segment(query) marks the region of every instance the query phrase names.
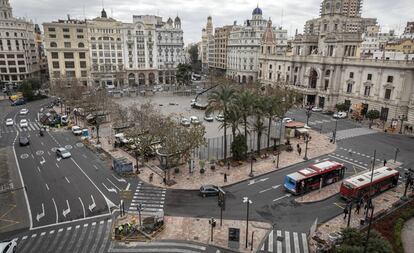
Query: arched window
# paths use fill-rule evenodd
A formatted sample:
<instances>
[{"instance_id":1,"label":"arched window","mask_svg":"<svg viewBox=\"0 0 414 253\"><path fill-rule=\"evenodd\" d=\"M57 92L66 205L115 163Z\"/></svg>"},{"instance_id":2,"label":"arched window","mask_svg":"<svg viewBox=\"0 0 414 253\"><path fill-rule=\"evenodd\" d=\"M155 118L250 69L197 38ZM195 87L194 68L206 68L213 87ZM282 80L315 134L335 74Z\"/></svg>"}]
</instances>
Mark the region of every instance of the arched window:
<instances>
[{"instance_id":1,"label":"arched window","mask_svg":"<svg viewBox=\"0 0 414 253\"><path fill-rule=\"evenodd\" d=\"M325 74L328 78L330 75L331 71L330 70L326 70Z\"/></svg>"},{"instance_id":2,"label":"arched window","mask_svg":"<svg viewBox=\"0 0 414 253\"><path fill-rule=\"evenodd\" d=\"M315 89L317 84L318 76L318 75L315 69L311 69L309 77L309 87Z\"/></svg>"},{"instance_id":3,"label":"arched window","mask_svg":"<svg viewBox=\"0 0 414 253\"><path fill-rule=\"evenodd\" d=\"M84 43L80 42L79 44L78 42L78 48L84 48Z\"/></svg>"},{"instance_id":4,"label":"arched window","mask_svg":"<svg viewBox=\"0 0 414 253\"><path fill-rule=\"evenodd\" d=\"M50 45L51 48L56 48L57 47L57 43L55 42L51 42Z\"/></svg>"},{"instance_id":5,"label":"arched window","mask_svg":"<svg viewBox=\"0 0 414 253\"><path fill-rule=\"evenodd\" d=\"M139 86L140 85L144 85L145 83L145 75L142 73L140 73L138 77Z\"/></svg>"}]
</instances>

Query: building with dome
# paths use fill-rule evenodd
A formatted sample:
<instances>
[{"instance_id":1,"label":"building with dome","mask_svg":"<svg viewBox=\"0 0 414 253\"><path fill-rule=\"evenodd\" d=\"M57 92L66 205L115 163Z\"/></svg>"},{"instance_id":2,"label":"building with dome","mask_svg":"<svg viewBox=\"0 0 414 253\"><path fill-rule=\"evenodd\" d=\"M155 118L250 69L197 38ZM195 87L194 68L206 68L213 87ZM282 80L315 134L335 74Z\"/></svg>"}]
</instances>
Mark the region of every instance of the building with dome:
<instances>
[{"instance_id":1,"label":"building with dome","mask_svg":"<svg viewBox=\"0 0 414 253\"><path fill-rule=\"evenodd\" d=\"M263 11L257 6L252 12L252 18L245 21L243 25L233 25L229 36L227 48L227 66L226 75L240 83L256 82L258 78L259 66L259 60L262 37L268 23L263 17ZM281 29L271 28L275 31L275 39L280 40L280 44L287 45L287 30Z\"/></svg>"},{"instance_id":2,"label":"building with dome","mask_svg":"<svg viewBox=\"0 0 414 253\"><path fill-rule=\"evenodd\" d=\"M36 33L34 24L26 19L13 17L12 7L10 5L9 0L0 0L0 82L10 84L17 84L28 78L39 78L39 61L38 46L35 40Z\"/></svg>"},{"instance_id":3,"label":"building with dome","mask_svg":"<svg viewBox=\"0 0 414 253\"><path fill-rule=\"evenodd\" d=\"M263 85L282 85L295 90L303 95L303 104L317 106L329 111L334 111L336 103L347 103L353 111L357 111L363 116L370 110L374 109L380 112L381 118L388 126L393 122L400 122L399 120L407 117L409 126L414 124L414 63L408 60L402 61L396 61L384 59L368 59L361 56L363 37L368 28L376 25L376 19L361 17L362 0L323 0L320 7L320 17L306 22L303 34L297 34L292 42L292 51L281 54L274 50L276 46L270 36L264 36L262 42L262 50L260 55L259 72L260 80Z\"/></svg>"}]
</instances>

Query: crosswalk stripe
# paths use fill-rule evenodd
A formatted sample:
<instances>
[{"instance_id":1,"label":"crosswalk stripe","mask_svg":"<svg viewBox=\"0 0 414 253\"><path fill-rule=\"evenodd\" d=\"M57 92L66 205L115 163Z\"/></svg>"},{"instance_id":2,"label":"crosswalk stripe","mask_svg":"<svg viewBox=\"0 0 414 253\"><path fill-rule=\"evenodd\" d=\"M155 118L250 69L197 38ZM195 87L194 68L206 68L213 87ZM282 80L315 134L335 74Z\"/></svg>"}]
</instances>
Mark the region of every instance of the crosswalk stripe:
<instances>
[{"instance_id":1,"label":"crosswalk stripe","mask_svg":"<svg viewBox=\"0 0 414 253\"><path fill-rule=\"evenodd\" d=\"M103 230L105 221L101 221L99 224L99 227L97 233L96 239L90 251L92 253L94 253L95 252L97 247L100 240L99 238L101 237Z\"/></svg>"},{"instance_id":2,"label":"crosswalk stripe","mask_svg":"<svg viewBox=\"0 0 414 253\"><path fill-rule=\"evenodd\" d=\"M104 250L108 241L109 237L109 234L111 230L110 227L111 229L111 222L112 224L111 220L108 220L106 228L103 239L103 241L100 248L98 252L104 252Z\"/></svg>"},{"instance_id":3,"label":"crosswalk stripe","mask_svg":"<svg viewBox=\"0 0 414 253\"><path fill-rule=\"evenodd\" d=\"M304 253L309 253L308 245L307 240L307 235L304 233L302 233L302 241L303 249Z\"/></svg>"},{"instance_id":4,"label":"crosswalk stripe","mask_svg":"<svg viewBox=\"0 0 414 253\"><path fill-rule=\"evenodd\" d=\"M285 231L285 245L286 253L291 253L291 249L290 238L290 233L287 231Z\"/></svg>"},{"instance_id":5,"label":"crosswalk stripe","mask_svg":"<svg viewBox=\"0 0 414 253\"><path fill-rule=\"evenodd\" d=\"M277 243L277 253L282 253L282 242L278 240L277 239L276 245ZM277 233L277 237L281 237L282 235L282 231L278 230Z\"/></svg>"},{"instance_id":6,"label":"crosswalk stripe","mask_svg":"<svg viewBox=\"0 0 414 253\"><path fill-rule=\"evenodd\" d=\"M268 238L268 252L273 252L273 233L274 231L272 230L269 235Z\"/></svg>"},{"instance_id":7,"label":"crosswalk stripe","mask_svg":"<svg viewBox=\"0 0 414 253\"><path fill-rule=\"evenodd\" d=\"M294 243L295 253L300 253L299 241L298 234L295 232L293 232L293 237L294 241L293 239Z\"/></svg>"}]
</instances>

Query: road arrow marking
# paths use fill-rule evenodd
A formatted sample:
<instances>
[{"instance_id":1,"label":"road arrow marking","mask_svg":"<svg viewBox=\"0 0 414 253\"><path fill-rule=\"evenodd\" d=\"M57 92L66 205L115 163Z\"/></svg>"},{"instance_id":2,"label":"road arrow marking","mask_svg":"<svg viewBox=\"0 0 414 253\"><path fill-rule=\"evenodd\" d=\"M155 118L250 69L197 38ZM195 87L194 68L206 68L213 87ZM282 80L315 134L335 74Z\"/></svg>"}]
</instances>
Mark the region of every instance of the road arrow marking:
<instances>
[{"instance_id":1,"label":"road arrow marking","mask_svg":"<svg viewBox=\"0 0 414 253\"><path fill-rule=\"evenodd\" d=\"M55 159L59 162L61 159L59 156L58 158Z\"/></svg>"},{"instance_id":2,"label":"road arrow marking","mask_svg":"<svg viewBox=\"0 0 414 253\"><path fill-rule=\"evenodd\" d=\"M130 188L130 184L129 182L125 190L126 191L128 191Z\"/></svg>"},{"instance_id":3,"label":"road arrow marking","mask_svg":"<svg viewBox=\"0 0 414 253\"><path fill-rule=\"evenodd\" d=\"M280 187L280 185L277 185L273 186L270 188L260 191L259 193L263 193L273 189L276 189Z\"/></svg>"},{"instance_id":4,"label":"road arrow marking","mask_svg":"<svg viewBox=\"0 0 414 253\"><path fill-rule=\"evenodd\" d=\"M43 156L42 155L42 160L40 162L41 166L42 165L46 162Z\"/></svg>"},{"instance_id":5,"label":"road arrow marking","mask_svg":"<svg viewBox=\"0 0 414 253\"><path fill-rule=\"evenodd\" d=\"M112 192L117 193L116 189L112 188L108 188L103 182L102 184L106 189L108 192Z\"/></svg>"},{"instance_id":6,"label":"road arrow marking","mask_svg":"<svg viewBox=\"0 0 414 253\"><path fill-rule=\"evenodd\" d=\"M91 213L93 210L96 206L96 205L93 195L91 195L92 201L93 202L90 206L89 204L89 209Z\"/></svg>"},{"instance_id":7,"label":"road arrow marking","mask_svg":"<svg viewBox=\"0 0 414 253\"><path fill-rule=\"evenodd\" d=\"M264 179L254 180L250 180L248 185L252 185L260 182L263 182L269 179L270 178L262 178Z\"/></svg>"},{"instance_id":8,"label":"road arrow marking","mask_svg":"<svg viewBox=\"0 0 414 253\"><path fill-rule=\"evenodd\" d=\"M42 213L38 214L37 213L36 219L39 223L39 220L45 216L44 204L42 202Z\"/></svg>"},{"instance_id":9,"label":"road arrow marking","mask_svg":"<svg viewBox=\"0 0 414 253\"><path fill-rule=\"evenodd\" d=\"M125 179L121 178L117 178L115 175L111 175L119 182L122 182L127 183Z\"/></svg>"},{"instance_id":10,"label":"road arrow marking","mask_svg":"<svg viewBox=\"0 0 414 253\"><path fill-rule=\"evenodd\" d=\"M68 208L64 210L63 211L63 215L66 219L66 215L69 214L71 210L70 209L69 203L67 199L66 201L67 205Z\"/></svg>"},{"instance_id":11,"label":"road arrow marking","mask_svg":"<svg viewBox=\"0 0 414 253\"><path fill-rule=\"evenodd\" d=\"M274 198L273 202L286 198L291 196L291 194L287 194L283 196L275 199Z\"/></svg>"}]
</instances>

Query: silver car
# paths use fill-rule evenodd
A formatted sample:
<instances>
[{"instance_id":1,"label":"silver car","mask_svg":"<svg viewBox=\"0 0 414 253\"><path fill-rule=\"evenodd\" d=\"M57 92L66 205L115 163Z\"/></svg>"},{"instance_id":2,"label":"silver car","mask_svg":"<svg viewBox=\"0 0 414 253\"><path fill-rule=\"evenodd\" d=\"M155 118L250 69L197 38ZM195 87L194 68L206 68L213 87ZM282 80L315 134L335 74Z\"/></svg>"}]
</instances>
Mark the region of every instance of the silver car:
<instances>
[{"instance_id":1,"label":"silver car","mask_svg":"<svg viewBox=\"0 0 414 253\"><path fill-rule=\"evenodd\" d=\"M71 153L67 150L64 148L58 148L56 151L57 156L63 159L68 158L72 157L71 156Z\"/></svg>"}]
</instances>

